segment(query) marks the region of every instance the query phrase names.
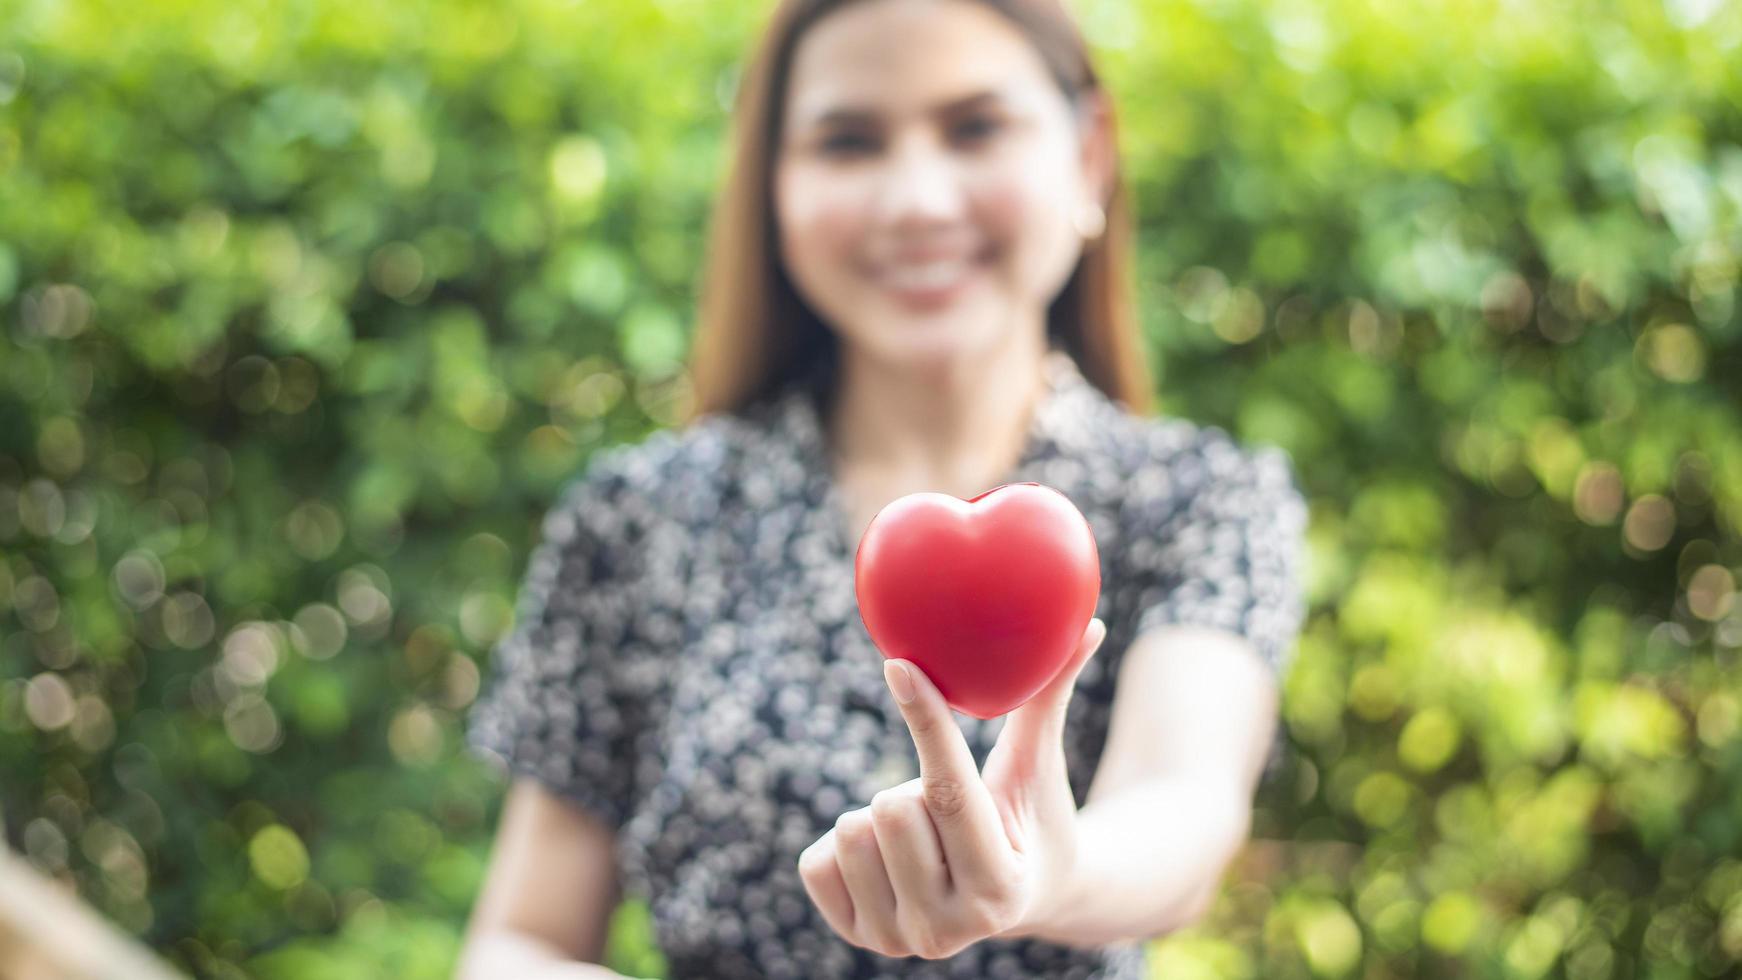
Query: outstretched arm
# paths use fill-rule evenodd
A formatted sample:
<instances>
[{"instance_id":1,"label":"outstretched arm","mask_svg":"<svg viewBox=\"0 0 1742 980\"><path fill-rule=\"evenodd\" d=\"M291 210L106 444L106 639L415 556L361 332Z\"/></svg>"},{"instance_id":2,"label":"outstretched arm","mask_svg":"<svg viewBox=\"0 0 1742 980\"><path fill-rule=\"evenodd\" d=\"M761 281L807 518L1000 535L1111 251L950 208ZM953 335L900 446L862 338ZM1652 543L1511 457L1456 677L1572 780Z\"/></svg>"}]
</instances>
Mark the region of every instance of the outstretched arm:
<instances>
[{"instance_id":1,"label":"outstretched arm","mask_svg":"<svg viewBox=\"0 0 1742 980\"><path fill-rule=\"evenodd\" d=\"M1160 936L1193 923L1210 909L1228 864L1243 847L1250 829L1251 803L1277 724L1279 697L1273 673L1243 639L1222 630L1171 625L1141 634L1126 654L1121 668L1107 745L1084 807L1077 812L1078 848L1073 876L1041 919L1018 934L1084 947Z\"/></svg>"},{"instance_id":2,"label":"outstretched arm","mask_svg":"<svg viewBox=\"0 0 1742 980\"><path fill-rule=\"evenodd\" d=\"M461 980L513 977L542 980L619 980L620 975L602 965L608 923L618 897L613 851L615 836L608 826L526 777L517 777L509 789L485 885L473 910L455 976Z\"/></svg>"}]
</instances>

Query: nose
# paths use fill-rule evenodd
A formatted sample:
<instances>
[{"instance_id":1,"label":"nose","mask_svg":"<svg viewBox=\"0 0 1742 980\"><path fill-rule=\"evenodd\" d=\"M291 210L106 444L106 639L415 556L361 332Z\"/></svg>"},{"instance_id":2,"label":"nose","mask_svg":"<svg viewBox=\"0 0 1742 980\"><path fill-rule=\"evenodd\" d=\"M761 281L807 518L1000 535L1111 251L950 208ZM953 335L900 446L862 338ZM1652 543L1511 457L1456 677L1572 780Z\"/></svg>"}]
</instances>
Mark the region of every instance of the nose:
<instances>
[{"instance_id":1,"label":"nose","mask_svg":"<svg viewBox=\"0 0 1742 980\"><path fill-rule=\"evenodd\" d=\"M964 201L960 169L956 160L927 135L915 134L901 142L889 158L879 194L878 210L880 222L896 227L946 223L959 217Z\"/></svg>"}]
</instances>

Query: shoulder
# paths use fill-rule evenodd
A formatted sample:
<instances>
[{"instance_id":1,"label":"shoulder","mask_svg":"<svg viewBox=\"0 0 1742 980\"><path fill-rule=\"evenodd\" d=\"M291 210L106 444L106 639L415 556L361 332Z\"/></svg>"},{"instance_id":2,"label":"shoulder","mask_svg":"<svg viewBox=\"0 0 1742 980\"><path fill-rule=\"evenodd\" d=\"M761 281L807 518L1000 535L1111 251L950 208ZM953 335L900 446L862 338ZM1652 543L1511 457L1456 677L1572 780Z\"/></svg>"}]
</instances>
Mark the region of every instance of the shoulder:
<instances>
[{"instance_id":1,"label":"shoulder","mask_svg":"<svg viewBox=\"0 0 1742 980\"><path fill-rule=\"evenodd\" d=\"M708 415L683 428L656 430L635 442L615 444L598 449L589 458L573 482L591 485L603 492L656 494L680 480L716 481L724 474L749 437L749 423L733 415Z\"/></svg>"},{"instance_id":2,"label":"shoulder","mask_svg":"<svg viewBox=\"0 0 1742 980\"><path fill-rule=\"evenodd\" d=\"M1138 462L1139 468L1165 470L1184 486L1216 485L1230 482L1275 487L1293 483L1293 464L1288 452L1274 445L1241 441L1219 426L1195 423L1179 418L1141 419L1143 451Z\"/></svg>"},{"instance_id":3,"label":"shoulder","mask_svg":"<svg viewBox=\"0 0 1742 980\"><path fill-rule=\"evenodd\" d=\"M619 535L643 533L654 521L706 517L703 513L734 480L742 459L767 436L756 418L722 414L706 415L681 428L656 430L634 442L613 444L594 451L564 486L552 511L552 520L589 526Z\"/></svg>"},{"instance_id":4,"label":"shoulder","mask_svg":"<svg viewBox=\"0 0 1742 980\"><path fill-rule=\"evenodd\" d=\"M1084 442L1092 454L1110 462L1126 478L1169 476L1168 483L1176 486L1234 477L1270 482L1292 478L1293 463L1286 451L1274 445L1240 441L1221 426L1169 415L1138 415L1096 391L1090 393L1089 401L1073 414L1073 426L1080 431L1073 437Z\"/></svg>"},{"instance_id":5,"label":"shoulder","mask_svg":"<svg viewBox=\"0 0 1742 980\"><path fill-rule=\"evenodd\" d=\"M1222 427L1171 416L1138 416L1119 410L1104 429L1108 456L1115 461L1126 511L1145 523L1213 504L1217 509L1280 507L1291 509L1302 506L1293 460L1285 450L1274 445L1239 440Z\"/></svg>"}]
</instances>

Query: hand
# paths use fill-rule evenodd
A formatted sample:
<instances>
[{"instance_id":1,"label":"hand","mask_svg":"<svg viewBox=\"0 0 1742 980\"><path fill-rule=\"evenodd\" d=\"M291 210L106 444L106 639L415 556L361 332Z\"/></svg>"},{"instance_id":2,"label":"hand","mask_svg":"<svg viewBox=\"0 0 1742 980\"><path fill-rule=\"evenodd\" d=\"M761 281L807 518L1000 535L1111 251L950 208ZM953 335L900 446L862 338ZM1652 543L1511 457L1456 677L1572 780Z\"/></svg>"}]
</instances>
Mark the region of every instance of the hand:
<instances>
[{"instance_id":1,"label":"hand","mask_svg":"<svg viewBox=\"0 0 1742 980\"><path fill-rule=\"evenodd\" d=\"M884 673L916 743L921 771L919 778L875 794L869 806L843 813L834 827L801 853L798 868L806 890L832 928L852 944L892 957L945 958L987 937L1020 935L1046 920L1065 896L1077 851L1077 811L1068 780L1063 744L1064 718L1079 672L1105 638L1105 624L1093 618L1072 657L1038 695L1009 714L982 775L946 701L924 673L909 661L886 661ZM903 704L901 685L893 674L905 666L912 679L912 700Z\"/></svg>"}]
</instances>

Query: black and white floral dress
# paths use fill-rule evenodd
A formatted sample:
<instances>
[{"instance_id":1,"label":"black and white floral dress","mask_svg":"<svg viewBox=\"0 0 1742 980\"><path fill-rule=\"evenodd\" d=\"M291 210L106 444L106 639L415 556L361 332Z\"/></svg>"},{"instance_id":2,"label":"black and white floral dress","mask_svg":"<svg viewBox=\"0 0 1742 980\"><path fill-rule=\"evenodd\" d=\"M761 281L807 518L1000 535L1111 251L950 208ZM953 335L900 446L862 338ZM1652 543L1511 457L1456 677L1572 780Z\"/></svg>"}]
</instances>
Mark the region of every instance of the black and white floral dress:
<instances>
[{"instance_id":1,"label":"black and white floral dress","mask_svg":"<svg viewBox=\"0 0 1742 980\"><path fill-rule=\"evenodd\" d=\"M797 857L845 811L918 774L911 737L882 680L881 660L856 610L850 521L834 482L817 398L828 374L815 373L738 414L723 413L597 453L548 513L518 601L515 627L493 652L490 684L470 715L468 742L479 755L512 774L529 776L614 827L625 894L646 900L672 978L1136 978L1145 975L1141 944L1079 949L1032 940L984 941L947 960L886 959L836 936L809 900L797 871ZM1142 630L1174 623L1220 627L1245 637L1278 674L1286 667L1305 611L1300 580L1307 512L1286 456L1275 448L1242 449L1218 428L1129 414L1085 379L1067 354L1048 353L1046 393L1034 412L1021 461L1002 483L1033 480L1062 490L1088 518L1100 549L1103 586L1097 613L1109 627L1105 644L1083 670L1068 714L1065 746L1076 801L1083 803L1105 741L1122 653ZM1004 721L957 716L969 745L982 765Z\"/></svg>"}]
</instances>

